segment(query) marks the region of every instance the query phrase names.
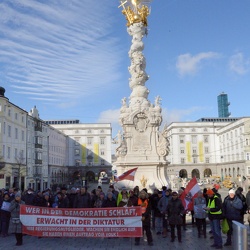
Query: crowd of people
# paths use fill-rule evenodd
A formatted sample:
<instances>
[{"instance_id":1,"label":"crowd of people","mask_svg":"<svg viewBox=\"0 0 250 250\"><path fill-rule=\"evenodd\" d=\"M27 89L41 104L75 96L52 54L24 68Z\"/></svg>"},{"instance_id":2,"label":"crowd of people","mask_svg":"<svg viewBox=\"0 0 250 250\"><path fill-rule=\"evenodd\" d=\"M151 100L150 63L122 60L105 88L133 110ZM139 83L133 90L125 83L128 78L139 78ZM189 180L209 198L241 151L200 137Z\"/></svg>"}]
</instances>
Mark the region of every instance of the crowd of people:
<instances>
[{"instance_id":1,"label":"crowd of people","mask_svg":"<svg viewBox=\"0 0 250 250\"><path fill-rule=\"evenodd\" d=\"M240 186L237 190L230 189L227 196L222 200L221 196L216 188L200 190L193 199L190 211L184 208L183 201L179 198L186 188L182 188L177 191L173 191L164 186L161 190L155 189L151 195L145 188L140 191L138 185L131 190L129 190L125 187L119 191L115 190L114 186L110 185L108 191L104 193L101 186L89 192L87 187L72 188L70 189L58 187L54 193L49 189L35 192L30 188L22 193L18 189L0 190L0 232L3 237L7 237L11 233L15 233L17 246L22 245L23 241L22 234L22 225L20 219L20 205L23 204L42 207L63 208L93 208L122 207L141 206L142 210L142 224L143 230L146 234L148 245L153 246L152 229L158 235L166 238L169 231L171 242L175 241L176 235L175 228L176 228L178 242L182 243L182 229L186 231L186 214L191 212L192 218L192 223L197 229L197 237L207 237L207 221L210 220L210 228L209 232L213 235L210 237L215 242L210 246L220 250L223 246L221 232L221 220L226 218L228 223L229 229L227 233L227 239L224 246L230 246L232 243L232 235L233 231L232 222L234 220L244 224L244 215L250 212L250 186L246 196L243 195L243 190ZM140 238L135 238L135 245L140 245Z\"/></svg>"}]
</instances>

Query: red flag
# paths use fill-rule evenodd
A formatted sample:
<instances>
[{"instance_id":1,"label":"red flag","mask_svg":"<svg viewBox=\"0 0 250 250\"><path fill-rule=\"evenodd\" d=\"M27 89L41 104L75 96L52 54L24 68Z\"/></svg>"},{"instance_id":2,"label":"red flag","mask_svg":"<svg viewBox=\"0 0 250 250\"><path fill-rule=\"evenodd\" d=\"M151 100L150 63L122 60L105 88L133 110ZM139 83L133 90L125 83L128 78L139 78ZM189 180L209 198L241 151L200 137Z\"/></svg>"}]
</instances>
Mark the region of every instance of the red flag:
<instances>
[{"instance_id":1,"label":"red flag","mask_svg":"<svg viewBox=\"0 0 250 250\"><path fill-rule=\"evenodd\" d=\"M137 171L137 168L134 168L125 172L121 175L119 177L115 176L115 180L116 182L119 181L126 179L127 180L134 181L135 172Z\"/></svg>"},{"instance_id":2,"label":"red flag","mask_svg":"<svg viewBox=\"0 0 250 250\"><path fill-rule=\"evenodd\" d=\"M198 191L200 191L200 188L197 182L197 180L195 176L191 181L190 179L190 181L181 195L180 198L182 201L183 205L186 211L187 210L193 210L193 200L197 195Z\"/></svg>"}]
</instances>

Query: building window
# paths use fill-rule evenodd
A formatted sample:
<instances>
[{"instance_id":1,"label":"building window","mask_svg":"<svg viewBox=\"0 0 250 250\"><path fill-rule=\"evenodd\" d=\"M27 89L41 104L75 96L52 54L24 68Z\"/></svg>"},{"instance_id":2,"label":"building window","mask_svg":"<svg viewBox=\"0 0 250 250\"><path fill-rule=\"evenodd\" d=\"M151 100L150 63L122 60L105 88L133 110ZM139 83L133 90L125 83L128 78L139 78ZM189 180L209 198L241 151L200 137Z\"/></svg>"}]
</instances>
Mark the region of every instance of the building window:
<instances>
[{"instance_id":1,"label":"building window","mask_svg":"<svg viewBox=\"0 0 250 250\"><path fill-rule=\"evenodd\" d=\"M209 153L209 148L208 147L204 147L204 151L206 154Z\"/></svg>"},{"instance_id":2,"label":"building window","mask_svg":"<svg viewBox=\"0 0 250 250\"><path fill-rule=\"evenodd\" d=\"M101 131L100 129L100 133L104 133L104 132L103 128Z\"/></svg>"},{"instance_id":3,"label":"building window","mask_svg":"<svg viewBox=\"0 0 250 250\"><path fill-rule=\"evenodd\" d=\"M100 155L104 156L102 155L105 155L105 151L102 149L101 148Z\"/></svg>"},{"instance_id":4,"label":"building window","mask_svg":"<svg viewBox=\"0 0 250 250\"><path fill-rule=\"evenodd\" d=\"M250 145L249 144L249 139L246 139L246 146Z\"/></svg>"},{"instance_id":5,"label":"building window","mask_svg":"<svg viewBox=\"0 0 250 250\"><path fill-rule=\"evenodd\" d=\"M79 156L80 154L80 150L79 149L75 149L75 156Z\"/></svg>"},{"instance_id":6,"label":"building window","mask_svg":"<svg viewBox=\"0 0 250 250\"><path fill-rule=\"evenodd\" d=\"M105 165L105 160L101 160L101 165Z\"/></svg>"},{"instance_id":7,"label":"building window","mask_svg":"<svg viewBox=\"0 0 250 250\"><path fill-rule=\"evenodd\" d=\"M209 163L209 157L206 157L205 159L205 163Z\"/></svg>"},{"instance_id":8,"label":"building window","mask_svg":"<svg viewBox=\"0 0 250 250\"><path fill-rule=\"evenodd\" d=\"M24 131L22 131L22 141L24 141L24 136L25 138L24 134Z\"/></svg>"},{"instance_id":9,"label":"building window","mask_svg":"<svg viewBox=\"0 0 250 250\"><path fill-rule=\"evenodd\" d=\"M92 130L90 129L88 129L87 133L91 134L92 132Z\"/></svg>"},{"instance_id":10,"label":"building window","mask_svg":"<svg viewBox=\"0 0 250 250\"><path fill-rule=\"evenodd\" d=\"M185 158L181 158L181 164L185 164Z\"/></svg>"},{"instance_id":11,"label":"building window","mask_svg":"<svg viewBox=\"0 0 250 250\"><path fill-rule=\"evenodd\" d=\"M193 154L197 154L197 149L195 148L192 149Z\"/></svg>"},{"instance_id":12,"label":"building window","mask_svg":"<svg viewBox=\"0 0 250 250\"><path fill-rule=\"evenodd\" d=\"M88 145L92 145L92 139L94 138L91 137L87 137L87 143Z\"/></svg>"},{"instance_id":13,"label":"building window","mask_svg":"<svg viewBox=\"0 0 250 250\"><path fill-rule=\"evenodd\" d=\"M15 128L15 139L18 139L18 130L19 129Z\"/></svg>"},{"instance_id":14,"label":"building window","mask_svg":"<svg viewBox=\"0 0 250 250\"><path fill-rule=\"evenodd\" d=\"M197 143L197 136L193 136L191 137L192 139L192 143L195 144Z\"/></svg>"},{"instance_id":15,"label":"building window","mask_svg":"<svg viewBox=\"0 0 250 250\"><path fill-rule=\"evenodd\" d=\"M209 136L208 135L204 135L204 143L208 143L209 141Z\"/></svg>"},{"instance_id":16,"label":"building window","mask_svg":"<svg viewBox=\"0 0 250 250\"><path fill-rule=\"evenodd\" d=\"M5 145L3 145L2 150L3 148L2 152L2 156L5 157Z\"/></svg>"},{"instance_id":17,"label":"building window","mask_svg":"<svg viewBox=\"0 0 250 250\"><path fill-rule=\"evenodd\" d=\"M100 144L103 145L105 144L105 138L100 138Z\"/></svg>"},{"instance_id":18,"label":"building window","mask_svg":"<svg viewBox=\"0 0 250 250\"><path fill-rule=\"evenodd\" d=\"M180 144L183 144L185 141L185 137L183 136L179 136Z\"/></svg>"},{"instance_id":19,"label":"building window","mask_svg":"<svg viewBox=\"0 0 250 250\"><path fill-rule=\"evenodd\" d=\"M193 157L193 163L197 163L197 158L195 157Z\"/></svg>"},{"instance_id":20,"label":"building window","mask_svg":"<svg viewBox=\"0 0 250 250\"><path fill-rule=\"evenodd\" d=\"M246 153L246 160L249 161L250 159L250 153Z\"/></svg>"},{"instance_id":21,"label":"building window","mask_svg":"<svg viewBox=\"0 0 250 250\"><path fill-rule=\"evenodd\" d=\"M16 112L15 114L15 118L17 121L18 117L18 114Z\"/></svg>"},{"instance_id":22,"label":"building window","mask_svg":"<svg viewBox=\"0 0 250 250\"><path fill-rule=\"evenodd\" d=\"M8 136L11 137L11 127L12 126L8 125Z\"/></svg>"},{"instance_id":23,"label":"building window","mask_svg":"<svg viewBox=\"0 0 250 250\"><path fill-rule=\"evenodd\" d=\"M11 114L11 109L8 109L8 115L10 118Z\"/></svg>"},{"instance_id":24,"label":"building window","mask_svg":"<svg viewBox=\"0 0 250 250\"><path fill-rule=\"evenodd\" d=\"M181 148L180 151L181 154L185 154L185 149L183 148Z\"/></svg>"},{"instance_id":25,"label":"building window","mask_svg":"<svg viewBox=\"0 0 250 250\"><path fill-rule=\"evenodd\" d=\"M15 151L14 155L15 153L15 157L16 159L18 155L17 154L17 149L16 147L14 153Z\"/></svg>"},{"instance_id":26,"label":"building window","mask_svg":"<svg viewBox=\"0 0 250 250\"><path fill-rule=\"evenodd\" d=\"M11 155L11 148L9 146L7 149L7 158L10 159Z\"/></svg>"},{"instance_id":27,"label":"building window","mask_svg":"<svg viewBox=\"0 0 250 250\"><path fill-rule=\"evenodd\" d=\"M24 116L22 116L22 123L24 123Z\"/></svg>"}]
</instances>

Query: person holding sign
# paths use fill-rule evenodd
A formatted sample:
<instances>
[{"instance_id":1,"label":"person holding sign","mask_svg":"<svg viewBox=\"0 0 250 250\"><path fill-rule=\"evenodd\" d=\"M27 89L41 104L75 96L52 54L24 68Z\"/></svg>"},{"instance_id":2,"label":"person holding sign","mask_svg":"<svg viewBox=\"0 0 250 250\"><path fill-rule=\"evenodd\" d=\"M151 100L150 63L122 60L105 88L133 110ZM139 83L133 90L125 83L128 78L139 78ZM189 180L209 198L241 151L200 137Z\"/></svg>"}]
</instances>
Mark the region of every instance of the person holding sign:
<instances>
[{"instance_id":1,"label":"person holding sign","mask_svg":"<svg viewBox=\"0 0 250 250\"><path fill-rule=\"evenodd\" d=\"M8 232L10 219L10 209L9 211L10 205L10 196L8 192L7 191L4 195L2 204L0 212L1 216L1 222L2 236L4 237L8 236Z\"/></svg>"},{"instance_id":2,"label":"person holding sign","mask_svg":"<svg viewBox=\"0 0 250 250\"><path fill-rule=\"evenodd\" d=\"M21 200L21 193L19 192L17 192L15 196L15 199L11 201L11 204L9 209L11 213L10 228L9 232L15 233L16 241L16 246L21 246L23 243L22 236L23 238L22 231L22 224L20 220L20 206L21 204L25 204L25 202Z\"/></svg>"}]
</instances>

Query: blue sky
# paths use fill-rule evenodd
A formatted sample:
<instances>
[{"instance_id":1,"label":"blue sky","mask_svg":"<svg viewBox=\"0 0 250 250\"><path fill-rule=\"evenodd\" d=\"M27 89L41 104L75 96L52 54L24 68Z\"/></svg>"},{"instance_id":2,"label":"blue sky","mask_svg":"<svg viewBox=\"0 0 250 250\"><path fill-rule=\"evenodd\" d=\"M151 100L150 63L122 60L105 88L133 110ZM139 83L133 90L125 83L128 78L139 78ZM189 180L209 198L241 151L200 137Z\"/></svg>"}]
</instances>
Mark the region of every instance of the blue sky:
<instances>
[{"instance_id":1,"label":"blue sky","mask_svg":"<svg viewBox=\"0 0 250 250\"><path fill-rule=\"evenodd\" d=\"M119 0L0 0L0 85L6 88L6 95L10 101L28 111L35 105L39 108L40 118L45 120L60 119L79 119L84 123L103 122L111 123L117 132L119 111L122 97L129 97L131 92L128 83L129 73L127 69L130 64L128 53L131 43L131 37L127 34L125 17L121 13ZM155 96L160 95L162 100L164 123L176 121L194 121L202 117L217 117L217 95L223 91L228 94L230 103L229 109L233 117L249 116L250 70L250 37L249 33L250 15L250 1L216 0L154 0L151 4L152 9L148 21L149 35L144 39L145 45L144 55L147 61L146 70L150 77L146 84L150 91L149 100L154 101Z\"/></svg>"}]
</instances>

